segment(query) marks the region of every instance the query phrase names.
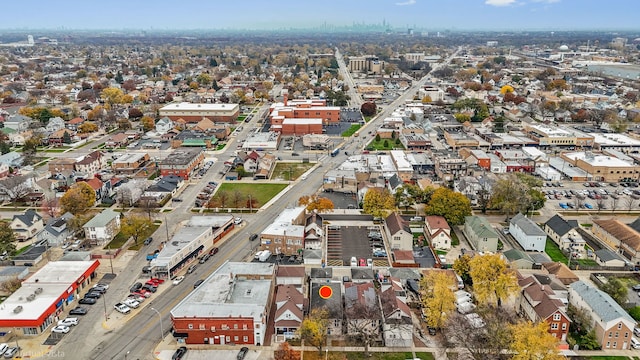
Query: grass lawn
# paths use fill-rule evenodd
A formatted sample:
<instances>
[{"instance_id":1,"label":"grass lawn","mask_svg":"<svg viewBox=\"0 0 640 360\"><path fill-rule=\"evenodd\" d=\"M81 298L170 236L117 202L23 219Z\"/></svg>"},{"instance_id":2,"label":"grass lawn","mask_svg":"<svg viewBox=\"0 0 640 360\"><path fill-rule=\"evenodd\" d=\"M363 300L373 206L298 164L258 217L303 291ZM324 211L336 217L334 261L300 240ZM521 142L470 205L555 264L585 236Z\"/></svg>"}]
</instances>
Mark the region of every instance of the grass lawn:
<instances>
[{"instance_id":1,"label":"grass lawn","mask_svg":"<svg viewBox=\"0 0 640 360\"><path fill-rule=\"evenodd\" d=\"M327 355L323 350L323 354L319 354L318 351L304 351L304 360L321 360L325 359L332 360L342 360L346 359L351 360L362 360L366 359L377 360L401 360L412 359L413 357L412 352L400 352L388 353L370 352L371 357L365 357L364 352L335 352L329 351ZM435 359L432 353L428 353L420 352L416 354L416 358L424 360L431 360Z\"/></svg>"},{"instance_id":2,"label":"grass lawn","mask_svg":"<svg viewBox=\"0 0 640 360\"><path fill-rule=\"evenodd\" d=\"M145 246L143 243L146 238L150 236L158 229L160 225L158 224L152 224L139 238L137 246L136 244L135 244L129 247L130 250L138 250L144 246Z\"/></svg>"},{"instance_id":3,"label":"grass lawn","mask_svg":"<svg viewBox=\"0 0 640 360\"><path fill-rule=\"evenodd\" d=\"M248 115L239 115L237 119L238 122L241 122L245 120L247 116Z\"/></svg>"},{"instance_id":4,"label":"grass lawn","mask_svg":"<svg viewBox=\"0 0 640 360\"><path fill-rule=\"evenodd\" d=\"M25 246L17 250L18 251L14 254L17 255L18 255L24 252L29 248L30 248L31 245L26 245L28 246Z\"/></svg>"},{"instance_id":5,"label":"grass lawn","mask_svg":"<svg viewBox=\"0 0 640 360\"><path fill-rule=\"evenodd\" d=\"M626 360L630 359L626 356L589 356L587 357L581 357L581 359L590 360Z\"/></svg>"},{"instance_id":6,"label":"grass lawn","mask_svg":"<svg viewBox=\"0 0 640 360\"><path fill-rule=\"evenodd\" d=\"M295 180L309 169L315 165L311 163L296 163L278 162L275 167L271 180L284 180L286 181Z\"/></svg>"},{"instance_id":7,"label":"grass lawn","mask_svg":"<svg viewBox=\"0 0 640 360\"><path fill-rule=\"evenodd\" d=\"M345 131L340 135L343 137L349 137L353 135L356 131L360 129L361 125L357 124L353 124L350 128Z\"/></svg>"},{"instance_id":8,"label":"grass lawn","mask_svg":"<svg viewBox=\"0 0 640 360\"><path fill-rule=\"evenodd\" d=\"M216 150L221 150L225 148L226 144L219 144L216 146Z\"/></svg>"},{"instance_id":9,"label":"grass lawn","mask_svg":"<svg viewBox=\"0 0 640 360\"><path fill-rule=\"evenodd\" d=\"M232 194L237 191L246 196L251 195L254 200L256 198L257 206L261 206L265 204L285 188L287 187L287 184L276 184L254 183L232 183L226 182L221 184L216 194L220 193L221 191L225 191L230 194Z\"/></svg>"},{"instance_id":10,"label":"grass lawn","mask_svg":"<svg viewBox=\"0 0 640 360\"><path fill-rule=\"evenodd\" d=\"M545 251L550 258L555 262L561 262L565 264L569 263L566 257L559 248L551 239L547 237L546 245L545 247Z\"/></svg>"},{"instance_id":11,"label":"grass lawn","mask_svg":"<svg viewBox=\"0 0 640 360\"><path fill-rule=\"evenodd\" d=\"M116 249L122 247L122 245L126 242L127 238L120 232L119 232L110 243L108 243L105 247L105 249Z\"/></svg>"},{"instance_id":12,"label":"grass lawn","mask_svg":"<svg viewBox=\"0 0 640 360\"><path fill-rule=\"evenodd\" d=\"M460 242L455 231L451 231L451 244L452 246L456 246L460 244Z\"/></svg>"},{"instance_id":13,"label":"grass lawn","mask_svg":"<svg viewBox=\"0 0 640 360\"><path fill-rule=\"evenodd\" d=\"M365 123L366 122L368 122L374 117L370 116L364 116Z\"/></svg>"},{"instance_id":14,"label":"grass lawn","mask_svg":"<svg viewBox=\"0 0 640 360\"><path fill-rule=\"evenodd\" d=\"M379 139L381 140L376 142L375 137L367 146L366 148L371 151L372 150L387 150L400 149L404 149L404 146L400 143L396 143L394 139ZM387 146L383 146L385 145L385 141L387 142Z\"/></svg>"},{"instance_id":15,"label":"grass lawn","mask_svg":"<svg viewBox=\"0 0 640 360\"><path fill-rule=\"evenodd\" d=\"M597 266L598 264L595 260L589 259L577 259L571 261L574 262L580 265L587 266Z\"/></svg>"}]
</instances>

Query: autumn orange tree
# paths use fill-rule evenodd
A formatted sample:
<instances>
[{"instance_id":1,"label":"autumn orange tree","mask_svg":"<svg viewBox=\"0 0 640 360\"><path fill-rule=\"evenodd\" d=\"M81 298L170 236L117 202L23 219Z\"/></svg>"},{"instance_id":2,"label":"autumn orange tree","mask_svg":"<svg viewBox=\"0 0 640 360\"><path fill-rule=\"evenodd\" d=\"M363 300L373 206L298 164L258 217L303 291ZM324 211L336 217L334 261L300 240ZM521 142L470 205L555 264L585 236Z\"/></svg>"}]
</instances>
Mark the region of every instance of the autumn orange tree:
<instances>
[{"instance_id":1,"label":"autumn orange tree","mask_svg":"<svg viewBox=\"0 0 640 360\"><path fill-rule=\"evenodd\" d=\"M444 271L440 270L433 270L421 279L421 288L423 292L422 300L425 313L427 317L426 321L429 326L438 329L442 327L445 323L448 315L455 309L455 295L452 290L456 285L452 277Z\"/></svg>"},{"instance_id":2,"label":"autumn orange tree","mask_svg":"<svg viewBox=\"0 0 640 360\"><path fill-rule=\"evenodd\" d=\"M363 203L363 207L364 213L370 214L376 217L383 217L387 216L389 212L395 208L395 197L391 194L389 190L385 188L370 188L366 193L364 197Z\"/></svg>"},{"instance_id":3,"label":"autumn orange tree","mask_svg":"<svg viewBox=\"0 0 640 360\"><path fill-rule=\"evenodd\" d=\"M310 212L312 211L316 211L320 213L329 211L334 209L334 203L329 199L324 197L320 197L316 195L308 196L305 195L299 198L298 203L302 206L306 206L306 210Z\"/></svg>"},{"instance_id":4,"label":"autumn orange tree","mask_svg":"<svg viewBox=\"0 0 640 360\"><path fill-rule=\"evenodd\" d=\"M92 122L86 121L78 127L78 131L81 133L89 133L94 132L98 130L98 126L94 123Z\"/></svg>"},{"instance_id":5,"label":"autumn orange tree","mask_svg":"<svg viewBox=\"0 0 640 360\"><path fill-rule=\"evenodd\" d=\"M75 215L83 213L89 208L93 206L96 200L96 194L92 187L85 182L77 182L69 188L61 198L60 203L62 209L62 213L69 212Z\"/></svg>"},{"instance_id":6,"label":"autumn orange tree","mask_svg":"<svg viewBox=\"0 0 640 360\"><path fill-rule=\"evenodd\" d=\"M285 341L279 345L278 349L274 351L274 360L300 360L301 356L300 351L296 351L290 346L288 342Z\"/></svg>"},{"instance_id":7,"label":"autumn orange tree","mask_svg":"<svg viewBox=\"0 0 640 360\"><path fill-rule=\"evenodd\" d=\"M322 349L327 340L328 334L327 330L329 325L328 311L324 308L315 308L310 313L303 321L298 331L301 338L305 343L317 348L320 354L322 353Z\"/></svg>"},{"instance_id":8,"label":"autumn orange tree","mask_svg":"<svg viewBox=\"0 0 640 360\"><path fill-rule=\"evenodd\" d=\"M528 321L510 325L511 331L513 335L513 339L510 349L514 354L512 360L528 360L532 359L547 360L560 360L566 358L558 352L557 347L560 340L547 331L549 324L544 321L538 322L536 325Z\"/></svg>"},{"instance_id":9,"label":"autumn orange tree","mask_svg":"<svg viewBox=\"0 0 640 360\"><path fill-rule=\"evenodd\" d=\"M487 254L479 256L474 256L469 262L469 274L473 282L474 294L478 301L482 303L489 304L495 302L500 307L503 300L517 293L519 289L516 275L514 270L510 268L506 260L502 258L502 254Z\"/></svg>"},{"instance_id":10,"label":"autumn orange tree","mask_svg":"<svg viewBox=\"0 0 640 360\"><path fill-rule=\"evenodd\" d=\"M152 130L155 126L155 122L152 117L147 116L143 116L140 121L140 122L142 125L144 130L147 131Z\"/></svg>"}]
</instances>

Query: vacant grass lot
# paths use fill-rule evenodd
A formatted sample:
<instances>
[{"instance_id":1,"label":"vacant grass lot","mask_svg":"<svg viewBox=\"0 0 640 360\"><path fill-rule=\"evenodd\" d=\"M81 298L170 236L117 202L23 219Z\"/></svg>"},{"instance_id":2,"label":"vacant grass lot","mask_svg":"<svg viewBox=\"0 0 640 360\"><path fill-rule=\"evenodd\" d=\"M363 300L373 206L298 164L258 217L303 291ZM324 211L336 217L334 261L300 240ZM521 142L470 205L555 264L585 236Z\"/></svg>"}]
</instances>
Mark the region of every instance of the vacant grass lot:
<instances>
[{"instance_id":1,"label":"vacant grass lot","mask_svg":"<svg viewBox=\"0 0 640 360\"><path fill-rule=\"evenodd\" d=\"M315 165L311 163L294 163L278 162L275 167L271 180L282 180L286 181L295 180L301 175Z\"/></svg>"},{"instance_id":2,"label":"vacant grass lot","mask_svg":"<svg viewBox=\"0 0 640 360\"><path fill-rule=\"evenodd\" d=\"M287 187L287 184L271 184L249 183L232 183L226 182L221 184L216 194L224 191L232 195L236 190L246 196L251 195L253 199L256 199L258 206L262 206Z\"/></svg>"},{"instance_id":3,"label":"vacant grass lot","mask_svg":"<svg viewBox=\"0 0 640 360\"><path fill-rule=\"evenodd\" d=\"M551 239L547 237L547 239L545 247L545 251L550 258L555 262L560 262L566 264L568 263L568 259L566 257L555 243Z\"/></svg>"},{"instance_id":4,"label":"vacant grass lot","mask_svg":"<svg viewBox=\"0 0 640 360\"><path fill-rule=\"evenodd\" d=\"M375 138L368 144L367 149L370 150L387 150L400 149L404 149L404 147L402 143L398 143L393 139L380 139L380 141L376 141ZM385 141L386 143L387 146L385 146Z\"/></svg>"},{"instance_id":5,"label":"vacant grass lot","mask_svg":"<svg viewBox=\"0 0 640 360\"><path fill-rule=\"evenodd\" d=\"M361 125L357 124L353 124L350 128L345 131L340 135L343 137L349 137L353 135L354 133L360 129Z\"/></svg>"},{"instance_id":6,"label":"vacant grass lot","mask_svg":"<svg viewBox=\"0 0 640 360\"><path fill-rule=\"evenodd\" d=\"M366 359L377 360L401 360L412 359L413 357L412 352L402 352L386 353L370 352L370 357L366 357L363 352L334 352L330 351L326 355L323 349L323 354L319 354L318 351L304 351L304 360L345 360L343 359L351 360L362 360ZM431 360L435 359L433 355L434 354L421 352L416 354L416 358L423 360Z\"/></svg>"}]
</instances>

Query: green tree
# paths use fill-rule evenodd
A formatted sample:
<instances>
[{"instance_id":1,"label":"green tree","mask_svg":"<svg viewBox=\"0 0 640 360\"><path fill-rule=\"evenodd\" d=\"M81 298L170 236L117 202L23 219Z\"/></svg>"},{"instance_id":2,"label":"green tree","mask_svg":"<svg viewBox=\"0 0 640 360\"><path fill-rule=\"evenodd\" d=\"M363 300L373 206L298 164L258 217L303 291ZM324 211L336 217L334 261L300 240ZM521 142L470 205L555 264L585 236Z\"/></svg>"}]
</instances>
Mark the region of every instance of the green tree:
<instances>
[{"instance_id":1,"label":"green tree","mask_svg":"<svg viewBox=\"0 0 640 360\"><path fill-rule=\"evenodd\" d=\"M133 237L136 245L138 244L140 237L147 233L153 224L152 220L146 216L134 215L127 215L121 222L121 232L126 238Z\"/></svg>"},{"instance_id":2,"label":"green tree","mask_svg":"<svg viewBox=\"0 0 640 360\"><path fill-rule=\"evenodd\" d=\"M381 138L379 134L376 134L375 139L376 142L380 142Z\"/></svg>"},{"instance_id":3,"label":"green tree","mask_svg":"<svg viewBox=\"0 0 640 360\"><path fill-rule=\"evenodd\" d=\"M302 322L298 331L301 339L305 341L305 344L308 344L317 348L320 354L322 354L322 349L327 340L328 333L327 333L329 322L327 309L321 308L314 308L306 318Z\"/></svg>"},{"instance_id":4,"label":"green tree","mask_svg":"<svg viewBox=\"0 0 640 360\"><path fill-rule=\"evenodd\" d=\"M435 190L428 203L425 209L426 215L439 215L444 217L450 225L458 225L463 224L466 216L470 216L472 212L470 200L464 195L446 188L442 187Z\"/></svg>"},{"instance_id":5,"label":"green tree","mask_svg":"<svg viewBox=\"0 0 640 360\"><path fill-rule=\"evenodd\" d=\"M71 186L60 199L60 204L63 212L69 212L75 215L85 213L87 209L88 209L94 205L96 200L96 194L92 187L85 182L77 182Z\"/></svg>"},{"instance_id":6,"label":"green tree","mask_svg":"<svg viewBox=\"0 0 640 360\"><path fill-rule=\"evenodd\" d=\"M65 131L63 134L63 143L68 144L72 143L71 142L71 137L68 131Z\"/></svg>"},{"instance_id":7,"label":"green tree","mask_svg":"<svg viewBox=\"0 0 640 360\"><path fill-rule=\"evenodd\" d=\"M387 188L370 188L366 193L363 200L363 209L364 213L369 214L375 217L385 217L395 208L395 204L394 197Z\"/></svg>"},{"instance_id":8,"label":"green tree","mask_svg":"<svg viewBox=\"0 0 640 360\"><path fill-rule=\"evenodd\" d=\"M15 242L16 240L15 235L8 221L2 221L0 224L0 255L6 253L10 255L15 254L16 250Z\"/></svg>"},{"instance_id":9,"label":"green tree","mask_svg":"<svg viewBox=\"0 0 640 360\"><path fill-rule=\"evenodd\" d=\"M445 324L447 317L455 308L455 295L452 290L456 285L452 277L444 271L440 270L431 270L421 280L422 300L428 326L439 329Z\"/></svg>"},{"instance_id":10,"label":"green tree","mask_svg":"<svg viewBox=\"0 0 640 360\"><path fill-rule=\"evenodd\" d=\"M511 173L498 179L492 187L492 193L490 203L491 206L498 209L508 217L519 212L525 212L531 204L531 197L529 193L529 187L518 178L515 174Z\"/></svg>"},{"instance_id":11,"label":"green tree","mask_svg":"<svg viewBox=\"0 0 640 360\"><path fill-rule=\"evenodd\" d=\"M497 116L494 120L493 125L494 123L494 132L499 133L504 133L505 129L504 128L505 119L504 116Z\"/></svg>"},{"instance_id":12,"label":"green tree","mask_svg":"<svg viewBox=\"0 0 640 360\"><path fill-rule=\"evenodd\" d=\"M623 305L627 303L628 296L628 292L627 288L618 278L614 277L609 277L607 281L601 286L601 290L605 292L611 296L618 304Z\"/></svg>"},{"instance_id":13,"label":"green tree","mask_svg":"<svg viewBox=\"0 0 640 360\"><path fill-rule=\"evenodd\" d=\"M519 289L515 272L509 266L507 262L503 259L501 254L487 254L480 256L474 256L469 263L469 274L472 280L476 298L479 302L487 304L494 302L500 307L502 300L516 294Z\"/></svg>"}]
</instances>

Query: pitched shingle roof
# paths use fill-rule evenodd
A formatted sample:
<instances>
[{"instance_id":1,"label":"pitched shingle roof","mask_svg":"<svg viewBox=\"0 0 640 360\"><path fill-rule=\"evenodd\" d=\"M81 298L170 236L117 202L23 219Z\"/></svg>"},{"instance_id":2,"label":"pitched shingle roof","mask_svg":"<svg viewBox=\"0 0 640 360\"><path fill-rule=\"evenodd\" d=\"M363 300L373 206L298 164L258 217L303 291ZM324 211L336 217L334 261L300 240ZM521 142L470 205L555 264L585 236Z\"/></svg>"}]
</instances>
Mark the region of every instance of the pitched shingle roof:
<instances>
[{"instance_id":1,"label":"pitched shingle roof","mask_svg":"<svg viewBox=\"0 0 640 360\"><path fill-rule=\"evenodd\" d=\"M561 281L563 284L568 285L579 280L579 279L565 264L557 262L551 262L547 263L543 263L542 266L546 269L549 274L555 275L557 279Z\"/></svg>"},{"instance_id":2,"label":"pitched shingle roof","mask_svg":"<svg viewBox=\"0 0 640 360\"><path fill-rule=\"evenodd\" d=\"M637 251L640 251L640 234L635 230L629 226L615 219L611 219L607 220L593 220L594 224L596 224L605 231L610 234L621 242L632 248Z\"/></svg>"},{"instance_id":3,"label":"pitched shingle roof","mask_svg":"<svg viewBox=\"0 0 640 360\"><path fill-rule=\"evenodd\" d=\"M43 218L34 210L33 209L29 209L24 212L26 213L14 215L13 219L18 219L28 227L32 226L35 222L36 222Z\"/></svg>"},{"instance_id":4,"label":"pitched shingle roof","mask_svg":"<svg viewBox=\"0 0 640 360\"><path fill-rule=\"evenodd\" d=\"M596 319L600 319L605 322L612 321L618 319L623 319L635 324L635 320L610 296L604 292L581 281L577 281L569 286L591 307Z\"/></svg>"},{"instance_id":5,"label":"pitched shingle roof","mask_svg":"<svg viewBox=\"0 0 640 360\"><path fill-rule=\"evenodd\" d=\"M497 238L498 235L485 217L477 216L468 216L465 218L465 222L468 223L471 228L474 232L478 238Z\"/></svg>"},{"instance_id":6,"label":"pitched shingle roof","mask_svg":"<svg viewBox=\"0 0 640 360\"><path fill-rule=\"evenodd\" d=\"M399 214L394 212L389 215L385 220L388 229L391 235L398 233L401 229L411 234L411 230L408 224L401 218Z\"/></svg>"},{"instance_id":7,"label":"pitched shingle roof","mask_svg":"<svg viewBox=\"0 0 640 360\"><path fill-rule=\"evenodd\" d=\"M562 218L561 216L556 214L544 224L551 229L560 236L564 236L566 234L574 228L571 223Z\"/></svg>"},{"instance_id":8,"label":"pitched shingle roof","mask_svg":"<svg viewBox=\"0 0 640 360\"><path fill-rule=\"evenodd\" d=\"M546 233L541 229L530 219L526 217L523 214L519 213L511 219L510 223L520 228L526 235L531 236L546 236Z\"/></svg>"},{"instance_id":9,"label":"pitched shingle roof","mask_svg":"<svg viewBox=\"0 0 640 360\"><path fill-rule=\"evenodd\" d=\"M604 248L596 251L595 252L596 257L605 262L607 262L613 260L618 260L625 261L624 259L614 252L608 249Z\"/></svg>"}]
</instances>

